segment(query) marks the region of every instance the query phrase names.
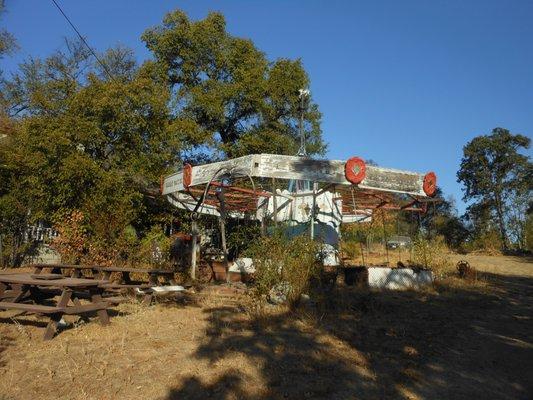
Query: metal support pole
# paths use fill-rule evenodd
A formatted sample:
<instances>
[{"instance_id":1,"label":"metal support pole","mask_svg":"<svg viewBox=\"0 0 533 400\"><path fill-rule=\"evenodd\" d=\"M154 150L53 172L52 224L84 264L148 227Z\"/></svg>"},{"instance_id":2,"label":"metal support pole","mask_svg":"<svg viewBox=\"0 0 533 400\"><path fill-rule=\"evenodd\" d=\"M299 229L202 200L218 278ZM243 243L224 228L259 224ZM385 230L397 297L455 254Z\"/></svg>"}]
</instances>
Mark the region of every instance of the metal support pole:
<instances>
[{"instance_id":1,"label":"metal support pole","mask_svg":"<svg viewBox=\"0 0 533 400\"><path fill-rule=\"evenodd\" d=\"M223 218L220 218L219 220L221 236L221 244L225 260L227 261L227 250L226 237L225 222Z\"/></svg>"},{"instance_id":2,"label":"metal support pole","mask_svg":"<svg viewBox=\"0 0 533 400\"><path fill-rule=\"evenodd\" d=\"M274 225L277 226L277 205L276 186L276 179L274 178L272 178L272 187L273 207L273 215Z\"/></svg>"},{"instance_id":3,"label":"metal support pole","mask_svg":"<svg viewBox=\"0 0 533 400\"><path fill-rule=\"evenodd\" d=\"M225 218L221 217L219 218L219 222L221 237L221 243L223 254L225 266L226 274L226 281L230 282L229 281L229 265L227 248L226 239Z\"/></svg>"},{"instance_id":4,"label":"metal support pole","mask_svg":"<svg viewBox=\"0 0 533 400\"><path fill-rule=\"evenodd\" d=\"M315 231L314 227L315 223L315 218L316 198L316 193L318 185L316 182L313 182L313 191L312 200L311 219L310 217L311 222L310 231L310 236L313 241L314 239L314 235Z\"/></svg>"},{"instance_id":5,"label":"metal support pole","mask_svg":"<svg viewBox=\"0 0 533 400\"><path fill-rule=\"evenodd\" d=\"M198 232L197 221L196 217L193 216L191 224L192 234L192 243L191 266L191 270L190 274L192 279L194 280L196 279L196 275L197 253L197 246Z\"/></svg>"},{"instance_id":6,"label":"metal support pole","mask_svg":"<svg viewBox=\"0 0 533 400\"><path fill-rule=\"evenodd\" d=\"M387 243L386 232L385 219L384 210L381 210L382 214L383 235L383 239L386 253L387 265L389 265L389 253Z\"/></svg>"},{"instance_id":7,"label":"metal support pole","mask_svg":"<svg viewBox=\"0 0 533 400\"><path fill-rule=\"evenodd\" d=\"M266 236L267 232L267 219L268 207L269 201L268 203L268 198L263 198L263 200L260 204L257 211L257 215L260 215L261 231L261 236Z\"/></svg>"}]
</instances>

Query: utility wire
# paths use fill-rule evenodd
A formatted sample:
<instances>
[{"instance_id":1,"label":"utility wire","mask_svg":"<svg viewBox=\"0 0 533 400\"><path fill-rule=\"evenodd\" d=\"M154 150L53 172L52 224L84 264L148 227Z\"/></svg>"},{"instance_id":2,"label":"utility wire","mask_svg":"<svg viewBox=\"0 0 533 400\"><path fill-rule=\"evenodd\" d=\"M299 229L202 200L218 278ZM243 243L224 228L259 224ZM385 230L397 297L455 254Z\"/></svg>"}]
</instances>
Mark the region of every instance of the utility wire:
<instances>
[{"instance_id":1,"label":"utility wire","mask_svg":"<svg viewBox=\"0 0 533 400\"><path fill-rule=\"evenodd\" d=\"M109 78L114 81L115 79L106 66L100 59L95 52L90 46L75 26L56 1L57 0L51 0L52 2L63 16L84 44L92 54L100 65Z\"/></svg>"}]
</instances>

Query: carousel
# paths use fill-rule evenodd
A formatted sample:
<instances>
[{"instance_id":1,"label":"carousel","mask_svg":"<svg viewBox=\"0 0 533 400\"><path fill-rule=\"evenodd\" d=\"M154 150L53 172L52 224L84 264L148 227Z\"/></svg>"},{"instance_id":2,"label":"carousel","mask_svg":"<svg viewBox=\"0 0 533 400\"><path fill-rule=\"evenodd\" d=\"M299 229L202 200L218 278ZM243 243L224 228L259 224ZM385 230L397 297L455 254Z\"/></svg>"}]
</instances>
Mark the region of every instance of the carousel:
<instances>
[{"instance_id":1,"label":"carousel","mask_svg":"<svg viewBox=\"0 0 533 400\"><path fill-rule=\"evenodd\" d=\"M374 212L379 209L405 211L421 213L427 212L428 204L434 202L437 180L434 172L420 173L368 165L361 157L353 157L346 160L334 160L316 159L301 155L295 156L268 154L253 154L229 160L194 166L186 164L178 171L161 179L160 191L171 204L190 213L192 225L191 277L195 277L197 261L197 247L198 227L196 221L200 215L210 215L219 219L222 251L227 261L226 237L226 219L257 220L261 225L263 234L269 234L269 228L276 227L283 229L290 235L307 234L323 243L324 265L333 266L340 265L339 252L340 226L344 223L363 223L372 219Z\"/></svg>"}]
</instances>

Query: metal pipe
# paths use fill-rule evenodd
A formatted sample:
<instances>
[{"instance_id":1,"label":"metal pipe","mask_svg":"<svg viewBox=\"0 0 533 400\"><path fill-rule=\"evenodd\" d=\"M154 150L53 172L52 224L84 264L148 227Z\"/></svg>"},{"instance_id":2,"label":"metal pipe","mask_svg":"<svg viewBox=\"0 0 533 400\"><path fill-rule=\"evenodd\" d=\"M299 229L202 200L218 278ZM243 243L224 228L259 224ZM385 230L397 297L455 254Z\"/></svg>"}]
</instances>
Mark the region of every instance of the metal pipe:
<instances>
[{"instance_id":1,"label":"metal pipe","mask_svg":"<svg viewBox=\"0 0 533 400\"><path fill-rule=\"evenodd\" d=\"M311 213L311 217L310 236L313 241L314 239L314 233L315 229L314 228L315 222L315 218L316 198L316 193L318 186L317 182L313 182L313 195L312 200L313 198Z\"/></svg>"},{"instance_id":2,"label":"metal pipe","mask_svg":"<svg viewBox=\"0 0 533 400\"><path fill-rule=\"evenodd\" d=\"M277 226L277 200L276 183L276 179L274 178L272 178L272 186L273 206L273 215L274 225Z\"/></svg>"}]
</instances>

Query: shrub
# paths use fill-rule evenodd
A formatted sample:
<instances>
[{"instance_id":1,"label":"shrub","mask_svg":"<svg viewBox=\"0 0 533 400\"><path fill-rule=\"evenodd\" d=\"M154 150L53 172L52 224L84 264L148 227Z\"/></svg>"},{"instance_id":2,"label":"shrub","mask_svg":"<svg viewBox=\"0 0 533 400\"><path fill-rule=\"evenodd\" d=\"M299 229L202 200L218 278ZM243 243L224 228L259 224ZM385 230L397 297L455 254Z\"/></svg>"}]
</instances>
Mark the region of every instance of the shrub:
<instances>
[{"instance_id":1,"label":"shrub","mask_svg":"<svg viewBox=\"0 0 533 400\"><path fill-rule=\"evenodd\" d=\"M59 235L53 239L50 245L60 254L62 262L75 264L80 262L83 256L88 253L88 247L89 247L87 230L85 226L84 215L81 211L76 210L61 218L61 223L56 224L55 228Z\"/></svg>"},{"instance_id":2,"label":"shrub","mask_svg":"<svg viewBox=\"0 0 533 400\"><path fill-rule=\"evenodd\" d=\"M260 238L261 232L261 226L254 221L250 221L238 222L237 224L233 223L232 226L228 226L227 244L228 252L235 258L246 252L250 245Z\"/></svg>"},{"instance_id":3,"label":"shrub","mask_svg":"<svg viewBox=\"0 0 533 400\"><path fill-rule=\"evenodd\" d=\"M436 277L442 277L449 273L452 270L453 266L450 260L449 254L450 252L445 242L443 237L439 236L429 239L419 236L413 243L412 263L419 266L430 269L432 270Z\"/></svg>"},{"instance_id":4,"label":"shrub","mask_svg":"<svg viewBox=\"0 0 533 400\"><path fill-rule=\"evenodd\" d=\"M170 248L173 240L165 235L163 230L160 226L156 225L151 228L151 229L143 238L140 243L139 250L139 261L143 263L154 265L158 267L161 267L168 263L170 255Z\"/></svg>"},{"instance_id":5,"label":"shrub","mask_svg":"<svg viewBox=\"0 0 533 400\"><path fill-rule=\"evenodd\" d=\"M139 240L133 226L128 225L113 236L98 235L88 229L89 223L84 213L80 211L74 211L69 214L60 218L55 227L59 235L52 241L51 245L61 256L62 262L69 263L75 263L94 264L108 266L118 264L134 264L163 266L169 259L171 239L165 235L161 226L155 225Z\"/></svg>"},{"instance_id":6,"label":"shrub","mask_svg":"<svg viewBox=\"0 0 533 400\"><path fill-rule=\"evenodd\" d=\"M473 237L473 239L467 243L464 247L466 251L471 252L478 252L490 255L501 255L502 241L499 233L494 229L492 229L487 231L479 233Z\"/></svg>"},{"instance_id":7,"label":"shrub","mask_svg":"<svg viewBox=\"0 0 533 400\"><path fill-rule=\"evenodd\" d=\"M260 300L266 298L273 287L280 286L287 288L287 298L290 306L297 306L302 294L308 290L312 279L319 279L322 268L320 249L320 244L306 236L299 236L288 238L279 232L272 236L261 238L248 249L247 255L253 259L256 270L255 279L255 293Z\"/></svg>"}]
</instances>

